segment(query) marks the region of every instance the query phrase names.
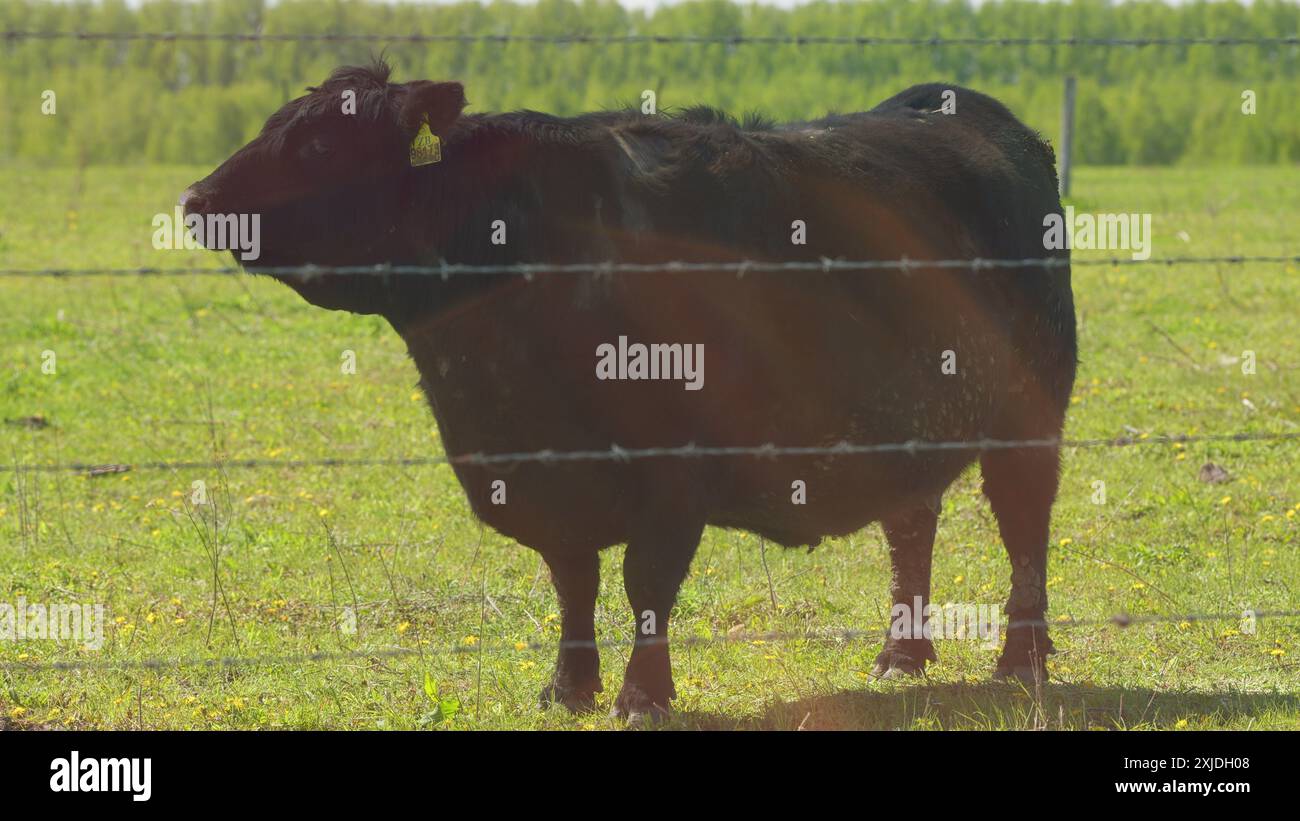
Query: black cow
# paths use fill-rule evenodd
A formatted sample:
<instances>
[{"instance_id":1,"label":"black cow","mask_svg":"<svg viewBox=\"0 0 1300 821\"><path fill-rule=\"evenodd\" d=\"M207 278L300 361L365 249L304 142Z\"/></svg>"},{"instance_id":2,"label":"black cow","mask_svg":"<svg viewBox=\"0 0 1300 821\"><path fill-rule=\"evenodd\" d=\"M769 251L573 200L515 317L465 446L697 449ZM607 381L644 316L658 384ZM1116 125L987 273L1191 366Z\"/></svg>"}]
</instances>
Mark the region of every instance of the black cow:
<instances>
[{"instance_id":1,"label":"black cow","mask_svg":"<svg viewBox=\"0 0 1300 821\"><path fill-rule=\"evenodd\" d=\"M1069 253L1043 250L1043 217L1060 212L1052 150L998 102L977 92L938 84L915 86L869 111L781 125L695 108L670 116L621 111L561 118L539 113L466 114L462 85L452 82L390 83L387 65L342 69L271 116L260 135L181 196L188 214L260 213L262 257L248 267L321 266L703 261L915 260L913 270L489 275L273 274L316 306L385 316L408 346L450 455L700 446L798 446L1060 437L1077 364L1075 318L1068 265L975 270L924 266L924 261L951 258L1046 259ZM881 521L893 562L892 598L903 606L927 595L940 494L976 459L1012 565L1008 633L995 675L1042 680L1051 645L1043 619L1049 518L1058 485L1059 455L1053 446L853 454L657 456L623 460L454 464L476 516L544 556L562 609L562 638L555 672L541 699L583 710L601 689L593 617L600 549L626 542L622 574L636 623L634 648L614 711L631 719L664 711L674 694L667 641L668 616L706 525L747 529L786 546L807 545ZM602 350L672 343L704 354L699 390L682 379L601 379ZM888 637L874 667L882 675L920 673L935 656L929 639ZM412 164L414 141L422 143L425 164ZM434 137L442 156L428 162Z\"/></svg>"}]
</instances>

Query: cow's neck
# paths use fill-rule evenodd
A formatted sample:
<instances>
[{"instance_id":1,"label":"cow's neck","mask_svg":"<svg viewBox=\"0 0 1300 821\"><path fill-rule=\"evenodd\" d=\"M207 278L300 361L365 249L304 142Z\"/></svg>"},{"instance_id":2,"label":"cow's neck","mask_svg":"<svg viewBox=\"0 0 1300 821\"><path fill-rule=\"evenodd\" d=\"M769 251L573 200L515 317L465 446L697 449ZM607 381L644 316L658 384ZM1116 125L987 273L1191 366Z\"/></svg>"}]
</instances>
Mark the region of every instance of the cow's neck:
<instances>
[{"instance_id":1,"label":"cow's neck","mask_svg":"<svg viewBox=\"0 0 1300 821\"><path fill-rule=\"evenodd\" d=\"M456 265L508 265L527 262L569 262L582 253L584 247L569 236L584 217L575 211L582 198L576 193L584 180L565 180L566 169L574 168L575 147L525 131L510 115L470 118L444 142L442 162L411 170L405 235L420 238L404 255L403 264L436 266L444 262ZM411 275L398 286L400 293L385 313L395 326L426 320L497 288L506 287L516 278L509 275L453 275L446 278L436 275Z\"/></svg>"}]
</instances>

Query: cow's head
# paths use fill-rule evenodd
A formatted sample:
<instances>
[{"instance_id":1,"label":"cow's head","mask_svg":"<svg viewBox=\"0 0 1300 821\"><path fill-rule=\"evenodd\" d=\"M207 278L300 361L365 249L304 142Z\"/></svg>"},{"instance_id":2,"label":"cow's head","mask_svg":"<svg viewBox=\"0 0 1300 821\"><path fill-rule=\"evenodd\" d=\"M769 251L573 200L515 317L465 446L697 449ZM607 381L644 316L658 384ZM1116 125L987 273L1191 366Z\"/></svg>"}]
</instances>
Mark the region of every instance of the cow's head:
<instances>
[{"instance_id":1,"label":"cow's head","mask_svg":"<svg viewBox=\"0 0 1300 821\"><path fill-rule=\"evenodd\" d=\"M429 226L413 224L412 201L416 191L429 189L424 176L441 172L440 163L421 165L412 158L412 143L426 125L432 135L443 139L456 124L466 103L462 86L454 82L389 83L389 67L381 61L369 67L342 67L306 95L287 103L269 118L259 135L179 197L186 215L258 215L260 256L241 260L250 270L301 265L350 266L417 263L428 257ZM373 285L374 275L276 275L312 302L323 307L366 313L383 313L385 293Z\"/></svg>"}]
</instances>

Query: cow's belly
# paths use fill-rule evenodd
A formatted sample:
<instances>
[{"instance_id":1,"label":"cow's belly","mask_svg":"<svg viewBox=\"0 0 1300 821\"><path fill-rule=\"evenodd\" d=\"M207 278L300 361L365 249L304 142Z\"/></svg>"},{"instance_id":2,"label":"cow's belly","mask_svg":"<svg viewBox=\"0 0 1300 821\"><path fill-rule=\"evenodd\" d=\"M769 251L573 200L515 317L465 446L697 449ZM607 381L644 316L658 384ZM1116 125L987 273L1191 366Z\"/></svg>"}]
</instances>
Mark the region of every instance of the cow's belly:
<instances>
[{"instance_id":1,"label":"cow's belly","mask_svg":"<svg viewBox=\"0 0 1300 821\"><path fill-rule=\"evenodd\" d=\"M682 447L817 447L967 440L988 436L1006 389L1009 351L988 322L957 315L880 320L880 307L812 300L800 305L753 299L743 307L681 304L675 312L650 304L650 310L577 310L563 299L556 305L503 304L405 334L450 455ZM709 523L755 530L781 543L800 544L852 531L898 508L938 494L973 460L974 451L947 451L772 457L755 455L454 466L474 510L484 521L522 543L542 550L598 548L626 540L629 520L646 497L647 465L665 459L681 459L682 470L701 491ZM688 391L685 379L601 379L597 372L597 349L622 335L636 341L703 345L701 389ZM650 294L636 304L643 309L656 298Z\"/></svg>"},{"instance_id":2,"label":"cow's belly","mask_svg":"<svg viewBox=\"0 0 1300 821\"><path fill-rule=\"evenodd\" d=\"M812 545L826 537L847 535L898 510L911 508L939 496L972 460L970 455L944 454L919 454L910 456L890 455L847 456L815 460L789 459L779 468L751 472L745 493L731 493L710 515L710 524L753 531L785 546Z\"/></svg>"}]
</instances>

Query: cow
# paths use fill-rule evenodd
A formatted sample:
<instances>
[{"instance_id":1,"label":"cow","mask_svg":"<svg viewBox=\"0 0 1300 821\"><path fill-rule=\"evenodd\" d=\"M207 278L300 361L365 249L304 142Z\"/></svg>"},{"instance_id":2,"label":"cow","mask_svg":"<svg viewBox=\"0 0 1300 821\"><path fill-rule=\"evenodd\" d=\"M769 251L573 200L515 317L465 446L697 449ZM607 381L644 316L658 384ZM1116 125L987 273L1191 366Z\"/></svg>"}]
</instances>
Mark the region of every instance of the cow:
<instances>
[{"instance_id":1,"label":"cow","mask_svg":"<svg viewBox=\"0 0 1300 821\"><path fill-rule=\"evenodd\" d=\"M612 110L565 118L536 112L469 114L462 84L449 81L391 82L387 64L344 67L271 115L259 135L180 196L186 215L260 214L261 256L244 268L274 277L317 307L383 316L406 343L467 502L480 520L540 554L550 570L562 616L558 660L540 703L589 711L602 688L594 620L600 550L625 543L622 574L633 617L633 649L612 713L636 722L663 716L675 695L668 645L670 613L706 526L743 529L785 546L812 546L879 521L889 546L893 606L927 602L940 497L976 461L1011 564L1007 630L994 677L1042 681L1052 646L1044 619L1050 512L1058 489L1060 440L1078 358L1068 252L1043 247L1044 218L1061 213L1052 149L994 98L951 84L915 85L867 111L781 124L696 106L670 114ZM919 676L936 657L929 637L888 635L872 669L881 677ZM794 263L907 259L910 264L862 270ZM1017 267L925 265L950 259L1029 260ZM909 442L968 443L947 448L835 448ZM592 264L586 271L520 270L522 264ZM528 459L541 451L592 453L593 458ZM660 265L657 271L614 269L605 263ZM673 270L672 260L702 264Z\"/></svg>"}]
</instances>

